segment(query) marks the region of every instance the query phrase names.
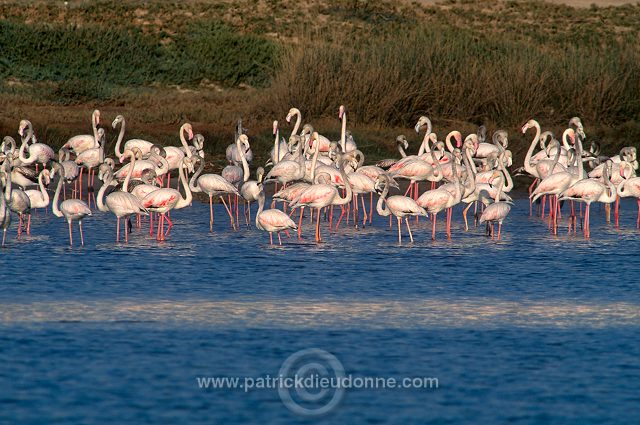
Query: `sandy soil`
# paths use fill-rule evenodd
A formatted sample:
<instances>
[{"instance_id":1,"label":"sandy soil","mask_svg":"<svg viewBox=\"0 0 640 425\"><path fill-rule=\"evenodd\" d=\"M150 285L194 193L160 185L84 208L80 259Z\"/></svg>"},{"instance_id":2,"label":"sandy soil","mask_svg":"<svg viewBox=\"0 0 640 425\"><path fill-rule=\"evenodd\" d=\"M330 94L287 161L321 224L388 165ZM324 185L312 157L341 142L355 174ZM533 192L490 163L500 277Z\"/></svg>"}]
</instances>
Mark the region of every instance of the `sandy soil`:
<instances>
[{"instance_id":1,"label":"sandy soil","mask_svg":"<svg viewBox=\"0 0 640 425\"><path fill-rule=\"evenodd\" d=\"M592 3L600 7L615 6L619 6L627 4L633 4L638 3L638 0L631 0L633 1L625 0L543 0L551 3L562 4L566 4L573 7L579 8L583 8L590 7ZM425 4L435 4L441 2L437 0L418 0L418 2Z\"/></svg>"}]
</instances>

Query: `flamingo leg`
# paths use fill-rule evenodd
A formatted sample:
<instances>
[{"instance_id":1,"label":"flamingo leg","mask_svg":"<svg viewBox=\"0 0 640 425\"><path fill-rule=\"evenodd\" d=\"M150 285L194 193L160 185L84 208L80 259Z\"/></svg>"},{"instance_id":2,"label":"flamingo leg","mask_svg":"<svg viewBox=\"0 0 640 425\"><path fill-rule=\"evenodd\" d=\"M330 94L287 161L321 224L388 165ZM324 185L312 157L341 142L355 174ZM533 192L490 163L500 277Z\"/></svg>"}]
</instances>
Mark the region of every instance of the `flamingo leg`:
<instances>
[{"instance_id":1,"label":"flamingo leg","mask_svg":"<svg viewBox=\"0 0 640 425\"><path fill-rule=\"evenodd\" d=\"M407 227L410 238L410 241L413 242L413 240L412 233L410 228L409 221L408 217L405 217L405 219L406 227Z\"/></svg>"},{"instance_id":2,"label":"flamingo leg","mask_svg":"<svg viewBox=\"0 0 640 425\"><path fill-rule=\"evenodd\" d=\"M446 213L447 215L446 228L447 226L447 238L450 239L451 239L451 221L452 209L450 208L448 208Z\"/></svg>"},{"instance_id":3,"label":"flamingo leg","mask_svg":"<svg viewBox=\"0 0 640 425\"><path fill-rule=\"evenodd\" d=\"M210 216L210 233L213 233L214 211L213 213L213 199L212 195L209 195Z\"/></svg>"},{"instance_id":4,"label":"flamingo leg","mask_svg":"<svg viewBox=\"0 0 640 425\"><path fill-rule=\"evenodd\" d=\"M301 207L300 212L298 226L297 232L298 234L298 239L301 240L302 238L301 233L302 225L303 213L304 207L305 206ZM311 208L310 210L312 210Z\"/></svg>"},{"instance_id":5,"label":"flamingo leg","mask_svg":"<svg viewBox=\"0 0 640 425\"><path fill-rule=\"evenodd\" d=\"M5 228L3 231L3 235L2 244L3 248L5 245L6 237L6 233L7 229Z\"/></svg>"},{"instance_id":6,"label":"flamingo leg","mask_svg":"<svg viewBox=\"0 0 640 425\"><path fill-rule=\"evenodd\" d=\"M238 229L239 227L239 197L237 194L235 197L235 209L236 219L236 223L238 223Z\"/></svg>"},{"instance_id":7,"label":"flamingo leg","mask_svg":"<svg viewBox=\"0 0 640 425\"><path fill-rule=\"evenodd\" d=\"M272 232L269 232L270 240L270 245L273 245L273 237Z\"/></svg>"},{"instance_id":8,"label":"flamingo leg","mask_svg":"<svg viewBox=\"0 0 640 425\"><path fill-rule=\"evenodd\" d=\"M128 230L129 226L128 217L125 217L124 225L125 231L125 243L128 243Z\"/></svg>"},{"instance_id":9,"label":"flamingo leg","mask_svg":"<svg viewBox=\"0 0 640 425\"><path fill-rule=\"evenodd\" d=\"M82 199L82 179L83 167L80 167L79 178L79 199Z\"/></svg>"},{"instance_id":10,"label":"flamingo leg","mask_svg":"<svg viewBox=\"0 0 640 425\"><path fill-rule=\"evenodd\" d=\"M167 216L164 218L166 219L168 223L168 227L166 232L165 235L168 235L170 231L173 226L173 224L169 217Z\"/></svg>"},{"instance_id":11,"label":"flamingo leg","mask_svg":"<svg viewBox=\"0 0 640 425\"><path fill-rule=\"evenodd\" d=\"M640 198L638 198L637 202L638 206L638 210L637 221L637 228L640 228Z\"/></svg>"},{"instance_id":12,"label":"flamingo leg","mask_svg":"<svg viewBox=\"0 0 640 425\"><path fill-rule=\"evenodd\" d=\"M584 234L586 238L590 238L590 230L589 226L590 226L589 222L590 216L590 205L591 204L587 203L585 209L585 223L583 227Z\"/></svg>"},{"instance_id":13,"label":"flamingo leg","mask_svg":"<svg viewBox=\"0 0 640 425\"><path fill-rule=\"evenodd\" d=\"M278 237L279 245L282 245L281 236L280 237L280 232L277 232Z\"/></svg>"},{"instance_id":14,"label":"flamingo leg","mask_svg":"<svg viewBox=\"0 0 640 425\"><path fill-rule=\"evenodd\" d=\"M402 243L401 232L401 218L399 216L395 218L397 218L398 230L398 239L400 245Z\"/></svg>"},{"instance_id":15,"label":"flamingo leg","mask_svg":"<svg viewBox=\"0 0 640 425\"><path fill-rule=\"evenodd\" d=\"M530 206L530 216L532 216L533 203L532 202L531 197L531 193L532 193L534 189L533 188L536 183L537 183L538 179L536 177L529 188Z\"/></svg>"},{"instance_id":16,"label":"flamingo leg","mask_svg":"<svg viewBox=\"0 0 640 425\"><path fill-rule=\"evenodd\" d=\"M336 225L335 230L339 230L338 229L343 218L344 217L347 210L342 205L341 207L341 214ZM347 212L347 216L348 218L348 214Z\"/></svg>"},{"instance_id":17,"label":"flamingo leg","mask_svg":"<svg viewBox=\"0 0 640 425\"><path fill-rule=\"evenodd\" d=\"M498 224L498 234L497 239L500 240L501 238L501 228L502 224L500 221Z\"/></svg>"},{"instance_id":18,"label":"flamingo leg","mask_svg":"<svg viewBox=\"0 0 640 425\"><path fill-rule=\"evenodd\" d=\"M404 196L408 196L407 195L412 189L412 182L410 181L409 185L406 191L405 192Z\"/></svg>"},{"instance_id":19,"label":"flamingo leg","mask_svg":"<svg viewBox=\"0 0 640 425\"><path fill-rule=\"evenodd\" d=\"M82 222L83 221L79 220L79 228L81 240L81 245L84 246L84 240L83 235Z\"/></svg>"},{"instance_id":20,"label":"flamingo leg","mask_svg":"<svg viewBox=\"0 0 640 425\"><path fill-rule=\"evenodd\" d=\"M363 228L365 227L368 217L365 205L364 196L362 196L360 197L361 201L363 210L363 220L362 224Z\"/></svg>"},{"instance_id":21,"label":"flamingo leg","mask_svg":"<svg viewBox=\"0 0 640 425\"><path fill-rule=\"evenodd\" d=\"M472 203L469 203L465 209L463 211L463 217L465 224L465 231L467 231L469 230L468 226L467 213L470 208L472 205Z\"/></svg>"},{"instance_id":22,"label":"flamingo leg","mask_svg":"<svg viewBox=\"0 0 640 425\"><path fill-rule=\"evenodd\" d=\"M220 198L230 218L231 225L234 230L235 230L235 225L232 211L227 205L225 201L223 196L220 196ZM229 200L230 202L230 198L229 196Z\"/></svg>"},{"instance_id":23,"label":"flamingo leg","mask_svg":"<svg viewBox=\"0 0 640 425\"><path fill-rule=\"evenodd\" d=\"M120 222L120 218L118 217L117 217L116 234L116 243L120 242L119 241Z\"/></svg>"},{"instance_id":24,"label":"flamingo leg","mask_svg":"<svg viewBox=\"0 0 640 425\"><path fill-rule=\"evenodd\" d=\"M615 210L614 214L615 218L615 223L617 229L619 226L619 207L620 197L618 196L616 196L615 206Z\"/></svg>"},{"instance_id":25,"label":"flamingo leg","mask_svg":"<svg viewBox=\"0 0 640 425\"><path fill-rule=\"evenodd\" d=\"M30 235L30 227L31 217L31 213L29 213L27 225L27 235Z\"/></svg>"},{"instance_id":26,"label":"flamingo leg","mask_svg":"<svg viewBox=\"0 0 640 425\"><path fill-rule=\"evenodd\" d=\"M432 240L435 241L436 239L436 225L437 215L435 212L432 216Z\"/></svg>"},{"instance_id":27,"label":"flamingo leg","mask_svg":"<svg viewBox=\"0 0 640 425\"><path fill-rule=\"evenodd\" d=\"M546 195L543 195L541 203L542 207L541 212L542 210L541 217L543 220L545 217L545 211Z\"/></svg>"},{"instance_id":28,"label":"flamingo leg","mask_svg":"<svg viewBox=\"0 0 640 425\"><path fill-rule=\"evenodd\" d=\"M320 208L317 209L316 229L316 242L320 242L321 241L320 230Z\"/></svg>"},{"instance_id":29,"label":"flamingo leg","mask_svg":"<svg viewBox=\"0 0 640 425\"><path fill-rule=\"evenodd\" d=\"M358 229L358 220L359 216L358 211L358 207L357 194L353 194L352 200L353 206L353 215L354 227Z\"/></svg>"}]
</instances>

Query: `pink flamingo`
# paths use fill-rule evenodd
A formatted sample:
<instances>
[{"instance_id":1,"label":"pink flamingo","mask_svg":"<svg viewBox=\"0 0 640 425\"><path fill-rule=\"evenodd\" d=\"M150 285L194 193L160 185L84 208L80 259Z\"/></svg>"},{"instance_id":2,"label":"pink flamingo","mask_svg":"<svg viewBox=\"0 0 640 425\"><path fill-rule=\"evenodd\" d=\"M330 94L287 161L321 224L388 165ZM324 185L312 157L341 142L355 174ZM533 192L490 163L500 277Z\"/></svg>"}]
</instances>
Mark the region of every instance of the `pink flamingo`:
<instances>
[{"instance_id":1,"label":"pink flamingo","mask_svg":"<svg viewBox=\"0 0 640 425\"><path fill-rule=\"evenodd\" d=\"M617 188L617 195L620 197L633 197L637 198L638 208L638 212L636 224L637 228L640 228L640 177L633 177L627 179L620 184ZM621 173L623 170L621 167Z\"/></svg>"},{"instance_id":2,"label":"pink flamingo","mask_svg":"<svg viewBox=\"0 0 640 425\"><path fill-rule=\"evenodd\" d=\"M88 216L92 216L92 212L86 203L79 199L68 199L64 201L58 206L58 203L61 189L64 182L64 170L58 163L54 163L53 166L55 171L60 175L57 187L52 204L53 214L58 217L65 217L68 223L70 245L73 246L72 227L72 221L77 220L78 221L81 243L84 247L84 241L82 227L82 220Z\"/></svg>"},{"instance_id":3,"label":"pink flamingo","mask_svg":"<svg viewBox=\"0 0 640 425\"><path fill-rule=\"evenodd\" d=\"M456 205L461 201L464 189L461 184L456 170L456 160L450 162L452 163L453 184L452 188L442 187L425 192L416 200L417 204L432 215L432 240L435 240L435 233L437 213L446 209L447 211L446 230L448 239L451 239L451 208Z\"/></svg>"},{"instance_id":4,"label":"pink flamingo","mask_svg":"<svg viewBox=\"0 0 640 425\"><path fill-rule=\"evenodd\" d=\"M398 242L402 244L401 224L403 217L412 243L413 239L408 219L409 216L423 216L427 217L427 212L412 199L405 196L396 195L387 198L391 181L387 174L382 174L378 176L376 183L376 189L380 194L378 201L376 210L380 216L388 216L392 215L397 218L398 230ZM383 208L383 201L385 205Z\"/></svg>"},{"instance_id":5,"label":"pink flamingo","mask_svg":"<svg viewBox=\"0 0 640 425\"><path fill-rule=\"evenodd\" d=\"M103 184L98 194L97 205L99 210L105 212L111 212L117 217L116 239L116 243L119 242L120 224L121 218L124 218L125 236L125 242L128 242L128 229L127 218L133 214L141 214L148 215L148 210L144 208L141 201L134 195L127 192L133 169L133 166L129 168L129 172L123 184L122 191L116 191L111 193L104 199L105 190L110 186L118 184L113 178L113 174L108 167L102 176ZM135 154L129 150L124 152L130 154L132 163L135 161Z\"/></svg>"},{"instance_id":6,"label":"pink flamingo","mask_svg":"<svg viewBox=\"0 0 640 425\"><path fill-rule=\"evenodd\" d=\"M96 109L93 112L91 117L93 134L91 135L87 134L77 135L70 138L62 147L63 148L73 151L77 155L89 149L96 148L99 146L98 126L100 119L100 111Z\"/></svg>"},{"instance_id":7,"label":"pink flamingo","mask_svg":"<svg viewBox=\"0 0 640 425\"><path fill-rule=\"evenodd\" d=\"M604 167L604 183L596 180L587 178L578 181L567 189L559 194L559 201L566 200L573 200L586 203L586 207L584 219L583 232L586 238L590 238L590 226L589 222L590 214L590 203L595 202L610 203L614 202L617 195L616 187L610 182L609 177L610 167Z\"/></svg>"},{"instance_id":8,"label":"pink flamingo","mask_svg":"<svg viewBox=\"0 0 640 425\"><path fill-rule=\"evenodd\" d=\"M350 185L347 180L346 174L344 169L346 161L342 161L339 156L340 171L342 179L345 183L346 195L341 197L338 190L335 186L328 184L315 184L310 186L300 194L300 196L291 205L293 211L297 208L306 206L317 209L316 229L315 242L322 242L320 227L320 209L333 205L340 206L345 205L351 201L352 197L352 190ZM318 133L314 132L311 137L312 143L319 150L318 139Z\"/></svg>"},{"instance_id":9,"label":"pink flamingo","mask_svg":"<svg viewBox=\"0 0 640 425\"><path fill-rule=\"evenodd\" d=\"M256 228L269 232L270 239L270 243L273 244L273 232L277 232L279 245L282 245L280 234L281 231L285 231L289 229L296 230L299 228L288 215L282 211L277 209L272 209L264 210L265 199L265 195L263 191L260 191L257 198L259 207L256 216Z\"/></svg>"},{"instance_id":10,"label":"pink flamingo","mask_svg":"<svg viewBox=\"0 0 640 425\"><path fill-rule=\"evenodd\" d=\"M172 227L172 222L166 216L166 212L176 209L180 209L189 206L192 200L192 193L187 182L185 174L185 167L192 169L193 165L189 158L184 158L179 169L179 177L185 192L184 199L178 190L171 188L161 188L148 194L142 201L142 206L148 210L159 213L157 240L161 241L165 240L164 225L165 218L169 223L167 235Z\"/></svg>"}]
</instances>

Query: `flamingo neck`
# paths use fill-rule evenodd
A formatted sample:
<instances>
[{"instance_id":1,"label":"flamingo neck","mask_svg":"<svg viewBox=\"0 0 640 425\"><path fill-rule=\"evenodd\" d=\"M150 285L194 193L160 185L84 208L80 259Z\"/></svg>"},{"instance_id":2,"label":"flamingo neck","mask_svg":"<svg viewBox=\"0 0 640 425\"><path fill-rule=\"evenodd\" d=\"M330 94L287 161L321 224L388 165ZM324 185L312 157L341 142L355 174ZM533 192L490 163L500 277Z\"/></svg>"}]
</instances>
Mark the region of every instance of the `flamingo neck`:
<instances>
[{"instance_id":1,"label":"flamingo neck","mask_svg":"<svg viewBox=\"0 0 640 425\"><path fill-rule=\"evenodd\" d=\"M192 193L187 182L184 169L185 168L184 161L179 168L179 173L180 181L185 191L185 198L181 198L176 205L175 209L183 208L190 205L192 200Z\"/></svg>"},{"instance_id":2,"label":"flamingo neck","mask_svg":"<svg viewBox=\"0 0 640 425\"><path fill-rule=\"evenodd\" d=\"M115 148L115 153L118 158L122 156L121 145L122 142L124 137L125 131L125 122L124 118L123 118L120 124L120 129L118 137ZM97 130L95 130L96 136L96 141L97 139Z\"/></svg>"},{"instance_id":3,"label":"flamingo neck","mask_svg":"<svg viewBox=\"0 0 640 425\"><path fill-rule=\"evenodd\" d=\"M534 126L536 130L536 134L527 152L524 162L524 166L526 171L538 178L537 172L534 166L533 168L530 163L531 158L536 145L538 144L540 138L541 130L540 125L534 120Z\"/></svg>"},{"instance_id":4,"label":"flamingo neck","mask_svg":"<svg viewBox=\"0 0 640 425\"><path fill-rule=\"evenodd\" d=\"M379 197L378 201L376 205L376 209L377 213L381 216L385 216L385 217L390 215L390 211L387 206L382 204L385 203L386 205L386 198L388 194L390 181L388 177L385 174L385 186L382 193Z\"/></svg>"},{"instance_id":5,"label":"flamingo neck","mask_svg":"<svg viewBox=\"0 0 640 425\"><path fill-rule=\"evenodd\" d=\"M130 160L129 169L126 177L123 183L122 191L124 192L128 192L128 185L130 181L130 179L134 170L135 162L136 160L135 155L132 151L130 155Z\"/></svg>"},{"instance_id":6,"label":"flamingo neck","mask_svg":"<svg viewBox=\"0 0 640 425\"><path fill-rule=\"evenodd\" d=\"M53 214L57 217L63 217L63 215L59 208L59 205L58 205L60 193L64 179L64 171L61 167L60 172L60 174L58 183L54 196L54 198L52 202L52 210Z\"/></svg>"},{"instance_id":7,"label":"flamingo neck","mask_svg":"<svg viewBox=\"0 0 640 425\"><path fill-rule=\"evenodd\" d=\"M183 124L180 129L180 133L179 135L181 143L185 150L186 155L189 159L190 158L192 157L192 153L184 134L187 128L187 124Z\"/></svg>"},{"instance_id":8,"label":"flamingo neck","mask_svg":"<svg viewBox=\"0 0 640 425\"><path fill-rule=\"evenodd\" d=\"M106 190L111 183L113 179L111 176L107 176L103 182L103 184L98 193L96 201L97 206L100 211L104 212L108 212L109 208L104 204L104 199ZM124 185L123 186L123 192L126 192Z\"/></svg>"},{"instance_id":9,"label":"flamingo neck","mask_svg":"<svg viewBox=\"0 0 640 425\"><path fill-rule=\"evenodd\" d=\"M341 133L341 138L340 142L343 154L344 153L346 153L346 111L342 113Z\"/></svg>"},{"instance_id":10,"label":"flamingo neck","mask_svg":"<svg viewBox=\"0 0 640 425\"><path fill-rule=\"evenodd\" d=\"M199 160L200 164L199 167L195 174L192 176L189 182L189 189L193 192L198 193L203 192L197 183L198 176L199 177L200 176L204 168L204 161L205 160L201 159Z\"/></svg>"}]
</instances>

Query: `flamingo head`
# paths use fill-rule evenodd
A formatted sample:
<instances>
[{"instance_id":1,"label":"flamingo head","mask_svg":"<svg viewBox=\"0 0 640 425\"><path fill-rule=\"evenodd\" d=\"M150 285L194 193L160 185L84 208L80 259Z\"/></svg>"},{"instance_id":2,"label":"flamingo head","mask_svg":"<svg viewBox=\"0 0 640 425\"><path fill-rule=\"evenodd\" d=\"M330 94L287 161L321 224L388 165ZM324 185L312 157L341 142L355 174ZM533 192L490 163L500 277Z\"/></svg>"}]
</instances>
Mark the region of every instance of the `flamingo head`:
<instances>
[{"instance_id":1,"label":"flamingo head","mask_svg":"<svg viewBox=\"0 0 640 425\"><path fill-rule=\"evenodd\" d=\"M250 149L250 145L248 137L246 134L241 134L238 139L244 149L244 153L247 153Z\"/></svg>"},{"instance_id":2,"label":"flamingo head","mask_svg":"<svg viewBox=\"0 0 640 425\"><path fill-rule=\"evenodd\" d=\"M295 115L299 114L299 110L296 108L291 108L288 113L286 117L286 121L289 123L291 122L291 118Z\"/></svg>"},{"instance_id":3,"label":"flamingo head","mask_svg":"<svg viewBox=\"0 0 640 425\"><path fill-rule=\"evenodd\" d=\"M432 126L429 118L425 116L421 116L416 124L414 128L417 134L418 133L419 133L421 128L426 125L429 130L428 130L429 132Z\"/></svg>"},{"instance_id":4,"label":"flamingo head","mask_svg":"<svg viewBox=\"0 0 640 425\"><path fill-rule=\"evenodd\" d=\"M278 122L279 121L275 120L273 122L273 135L276 135L278 131Z\"/></svg>"},{"instance_id":5,"label":"flamingo head","mask_svg":"<svg viewBox=\"0 0 640 425\"><path fill-rule=\"evenodd\" d=\"M100 120L100 111L96 109L96 110L93 111L93 116L95 119L96 124L99 124Z\"/></svg>"},{"instance_id":6,"label":"flamingo head","mask_svg":"<svg viewBox=\"0 0 640 425\"><path fill-rule=\"evenodd\" d=\"M408 142L405 136L401 134L402 135L398 135L396 139L396 144L401 145L405 149L409 148L408 147Z\"/></svg>"},{"instance_id":7,"label":"flamingo head","mask_svg":"<svg viewBox=\"0 0 640 425\"><path fill-rule=\"evenodd\" d=\"M27 120L21 120L19 126L18 134L22 137L25 135L25 130L29 125L29 121Z\"/></svg>"},{"instance_id":8,"label":"flamingo head","mask_svg":"<svg viewBox=\"0 0 640 425\"><path fill-rule=\"evenodd\" d=\"M116 117L112 123L112 128L116 129L117 125L124 121L124 119L123 115L118 115ZM98 115L99 117L99 113L98 111Z\"/></svg>"},{"instance_id":9,"label":"flamingo head","mask_svg":"<svg viewBox=\"0 0 640 425\"><path fill-rule=\"evenodd\" d=\"M51 179L51 175L49 170L48 169L44 169L41 173L44 186L47 187L49 186Z\"/></svg>"},{"instance_id":10,"label":"flamingo head","mask_svg":"<svg viewBox=\"0 0 640 425\"><path fill-rule=\"evenodd\" d=\"M532 119L530 120L522 126L521 131L524 134L530 128L535 126L536 121Z\"/></svg>"},{"instance_id":11,"label":"flamingo head","mask_svg":"<svg viewBox=\"0 0 640 425\"><path fill-rule=\"evenodd\" d=\"M456 147L459 148L462 146L462 140L461 133L457 131L454 131L453 134L454 139L455 137L456 143Z\"/></svg>"},{"instance_id":12,"label":"flamingo head","mask_svg":"<svg viewBox=\"0 0 640 425\"><path fill-rule=\"evenodd\" d=\"M339 116L338 114L339 119L343 119L342 118L345 112L345 108L344 105L340 105L339 110Z\"/></svg>"},{"instance_id":13,"label":"flamingo head","mask_svg":"<svg viewBox=\"0 0 640 425\"><path fill-rule=\"evenodd\" d=\"M183 126L184 131L187 133L188 139L188 140L192 140L194 136L193 132L192 125L188 123L185 123Z\"/></svg>"}]
</instances>

